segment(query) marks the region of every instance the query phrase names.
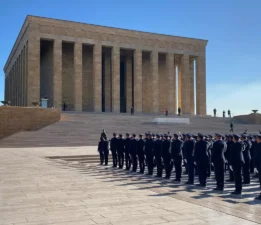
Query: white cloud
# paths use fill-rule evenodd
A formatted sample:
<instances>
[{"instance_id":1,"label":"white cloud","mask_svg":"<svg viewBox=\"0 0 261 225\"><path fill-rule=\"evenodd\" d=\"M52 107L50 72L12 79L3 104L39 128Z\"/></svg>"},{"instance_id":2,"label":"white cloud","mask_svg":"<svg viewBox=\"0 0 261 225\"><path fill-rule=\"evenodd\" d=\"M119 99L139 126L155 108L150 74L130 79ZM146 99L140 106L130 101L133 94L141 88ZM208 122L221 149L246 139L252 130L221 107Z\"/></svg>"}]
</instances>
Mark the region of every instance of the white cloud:
<instances>
[{"instance_id":1,"label":"white cloud","mask_svg":"<svg viewBox=\"0 0 261 225\"><path fill-rule=\"evenodd\" d=\"M261 95L261 82L251 82L253 83L237 84L239 83L229 84L228 83L213 85L209 85L207 89L207 112L209 115L213 115L213 109L216 108L218 116L222 115L223 110L225 110L227 115L227 110L230 109L232 114L232 116L237 115L247 114L251 113L253 109L258 109L261 114L261 103L260 99Z\"/></svg>"}]
</instances>

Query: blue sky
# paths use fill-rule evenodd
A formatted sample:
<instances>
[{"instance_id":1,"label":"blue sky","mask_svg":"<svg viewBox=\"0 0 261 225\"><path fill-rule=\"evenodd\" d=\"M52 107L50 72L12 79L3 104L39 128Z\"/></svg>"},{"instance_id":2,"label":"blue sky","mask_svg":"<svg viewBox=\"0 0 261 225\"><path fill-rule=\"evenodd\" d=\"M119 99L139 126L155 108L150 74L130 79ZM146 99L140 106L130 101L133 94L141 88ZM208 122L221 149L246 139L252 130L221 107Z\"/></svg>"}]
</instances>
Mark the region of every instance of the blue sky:
<instances>
[{"instance_id":1,"label":"blue sky","mask_svg":"<svg viewBox=\"0 0 261 225\"><path fill-rule=\"evenodd\" d=\"M199 38L209 40L207 48L207 109L209 114L212 113L213 108L217 108L219 116L221 111L229 109L232 111L232 115L249 113L253 109L257 109L261 110L261 101L259 100L261 95L261 72L260 67L261 63L261 15L260 11L261 7L261 0L221 0L217 1L203 0L134 0L130 1L110 0L47 0L43 1L35 0L1 0L0 15L0 25L1 29L0 38L0 67L3 68L20 29L27 14L70 20L102 25L182 36ZM4 99L4 73L1 69L0 76L0 99Z\"/></svg>"}]
</instances>

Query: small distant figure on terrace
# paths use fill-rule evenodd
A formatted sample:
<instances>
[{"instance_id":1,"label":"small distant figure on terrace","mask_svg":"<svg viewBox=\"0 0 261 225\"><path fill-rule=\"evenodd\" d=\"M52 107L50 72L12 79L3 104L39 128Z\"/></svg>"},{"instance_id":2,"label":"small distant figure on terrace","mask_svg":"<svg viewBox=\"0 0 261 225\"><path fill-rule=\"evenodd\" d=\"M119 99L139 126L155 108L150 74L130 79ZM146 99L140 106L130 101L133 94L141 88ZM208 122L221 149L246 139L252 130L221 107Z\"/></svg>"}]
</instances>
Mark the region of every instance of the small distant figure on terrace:
<instances>
[{"instance_id":1,"label":"small distant figure on terrace","mask_svg":"<svg viewBox=\"0 0 261 225\"><path fill-rule=\"evenodd\" d=\"M223 111L223 118L225 118L225 111Z\"/></svg>"},{"instance_id":2,"label":"small distant figure on terrace","mask_svg":"<svg viewBox=\"0 0 261 225\"><path fill-rule=\"evenodd\" d=\"M107 140L107 136L105 132L105 129L103 129L101 134L101 138L102 138Z\"/></svg>"},{"instance_id":3,"label":"small distant figure on terrace","mask_svg":"<svg viewBox=\"0 0 261 225\"><path fill-rule=\"evenodd\" d=\"M214 113L214 117L216 117L216 116L217 111L215 107L213 111Z\"/></svg>"},{"instance_id":4,"label":"small distant figure on terrace","mask_svg":"<svg viewBox=\"0 0 261 225\"><path fill-rule=\"evenodd\" d=\"M134 107L131 107L131 115L134 115Z\"/></svg>"},{"instance_id":5,"label":"small distant figure on terrace","mask_svg":"<svg viewBox=\"0 0 261 225\"><path fill-rule=\"evenodd\" d=\"M233 132L233 124L231 120L230 127L230 132L234 133Z\"/></svg>"},{"instance_id":6,"label":"small distant figure on terrace","mask_svg":"<svg viewBox=\"0 0 261 225\"><path fill-rule=\"evenodd\" d=\"M232 111L228 110L228 117L231 117L231 112Z\"/></svg>"},{"instance_id":7,"label":"small distant figure on terrace","mask_svg":"<svg viewBox=\"0 0 261 225\"><path fill-rule=\"evenodd\" d=\"M65 102L63 102L63 111L66 111L67 106Z\"/></svg>"},{"instance_id":8,"label":"small distant figure on terrace","mask_svg":"<svg viewBox=\"0 0 261 225\"><path fill-rule=\"evenodd\" d=\"M178 116L180 116L181 112L181 108L179 106L178 108Z\"/></svg>"},{"instance_id":9,"label":"small distant figure on terrace","mask_svg":"<svg viewBox=\"0 0 261 225\"><path fill-rule=\"evenodd\" d=\"M168 116L168 110L165 111L165 116Z\"/></svg>"},{"instance_id":10,"label":"small distant figure on terrace","mask_svg":"<svg viewBox=\"0 0 261 225\"><path fill-rule=\"evenodd\" d=\"M246 129L243 133L243 134L247 134L248 130Z\"/></svg>"}]
</instances>

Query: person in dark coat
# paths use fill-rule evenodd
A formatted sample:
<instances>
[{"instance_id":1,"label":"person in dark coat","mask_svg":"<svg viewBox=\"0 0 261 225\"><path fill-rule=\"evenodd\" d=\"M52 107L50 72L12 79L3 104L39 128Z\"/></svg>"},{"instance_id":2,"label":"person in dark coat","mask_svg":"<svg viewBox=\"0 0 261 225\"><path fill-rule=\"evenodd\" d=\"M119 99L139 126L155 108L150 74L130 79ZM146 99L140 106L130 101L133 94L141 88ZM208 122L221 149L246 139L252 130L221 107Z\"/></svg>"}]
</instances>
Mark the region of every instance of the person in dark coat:
<instances>
[{"instance_id":1,"label":"person in dark coat","mask_svg":"<svg viewBox=\"0 0 261 225\"><path fill-rule=\"evenodd\" d=\"M244 143L238 140L241 138L237 135L235 134L233 135L233 139L234 145L233 143L232 148L230 156L230 163L232 167L231 169L232 169L234 173L235 185L235 191L230 194L241 195L242 189L242 177L241 173L242 171L242 167L244 163L244 155L243 157Z\"/></svg>"},{"instance_id":2,"label":"person in dark coat","mask_svg":"<svg viewBox=\"0 0 261 225\"><path fill-rule=\"evenodd\" d=\"M261 134L259 134L259 136L258 134L256 138L255 153L255 165L258 171L259 177L260 187L261 189ZM255 198L257 200L261 200L261 192L260 195Z\"/></svg>"},{"instance_id":3,"label":"person in dark coat","mask_svg":"<svg viewBox=\"0 0 261 225\"><path fill-rule=\"evenodd\" d=\"M130 149L130 153L133 166L132 171L132 172L136 172L137 170L137 151L138 143L136 139L136 134L132 134L131 144Z\"/></svg>"},{"instance_id":4,"label":"person in dark coat","mask_svg":"<svg viewBox=\"0 0 261 225\"><path fill-rule=\"evenodd\" d=\"M211 175L212 168L211 161L211 156L212 152L213 144L214 143L212 138L214 137L211 135L207 135L206 141L207 141L209 146L208 151L209 157L210 155L209 162L207 170L207 177L210 177Z\"/></svg>"},{"instance_id":5,"label":"person in dark coat","mask_svg":"<svg viewBox=\"0 0 261 225\"><path fill-rule=\"evenodd\" d=\"M122 169L124 165L124 151L125 143L124 145L125 140L123 139L122 134L119 134L119 137L117 143L118 141L117 146L117 152L118 158L119 168Z\"/></svg>"},{"instance_id":6,"label":"person in dark coat","mask_svg":"<svg viewBox=\"0 0 261 225\"><path fill-rule=\"evenodd\" d=\"M219 191L223 191L224 189L224 176L225 162L225 158L224 153L226 150L226 145L222 139L222 135L217 133L215 138L216 140L213 145L211 158L211 162L212 162L214 166L214 170L216 179L216 188L213 190Z\"/></svg>"},{"instance_id":7,"label":"person in dark coat","mask_svg":"<svg viewBox=\"0 0 261 225\"><path fill-rule=\"evenodd\" d=\"M185 155L184 156L186 164L187 162L188 172L188 182L187 180L186 184L194 184L194 156L195 144L194 140L191 139L191 134L186 134L186 140L184 144L184 151Z\"/></svg>"},{"instance_id":8,"label":"person in dark coat","mask_svg":"<svg viewBox=\"0 0 261 225\"><path fill-rule=\"evenodd\" d=\"M171 156L174 163L175 170L176 176L175 180L173 180L179 182L181 181L182 165L182 155L183 141L179 139L179 135L178 134L174 134L174 139L171 143Z\"/></svg>"},{"instance_id":9,"label":"person in dark coat","mask_svg":"<svg viewBox=\"0 0 261 225\"><path fill-rule=\"evenodd\" d=\"M246 184L250 184L250 166L251 156L250 151L252 144L247 138L247 136L246 134L242 134L241 137L241 139L244 145L243 155L244 157L243 172L243 176L244 180L243 183Z\"/></svg>"},{"instance_id":10,"label":"person in dark coat","mask_svg":"<svg viewBox=\"0 0 261 225\"><path fill-rule=\"evenodd\" d=\"M248 138L251 143L250 154L251 157L250 162L250 173L254 173L254 167L255 169L254 164L254 160L255 154L254 156L255 150L256 140L252 138L254 137L250 135L249 134Z\"/></svg>"},{"instance_id":11,"label":"person in dark coat","mask_svg":"<svg viewBox=\"0 0 261 225\"><path fill-rule=\"evenodd\" d=\"M156 134L156 140L154 142L153 150L156 163L157 170L157 174L156 177L162 177L162 171L163 167L162 162L162 140L160 139L160 135L158 134Z\"/></svg>"},{"instance_id":12,"label":"person in dark coat","mask_svg":"<svg viewBox=\"0 0 261 225\"><path fill-rule=\"evenodd\" d=\"M146 175L153 175L153 141L151 137L151 134L148 134L148 138L145 142L145 146L144 146L146 158L147 160L148 174Z\"/></svg>"},{"instance_id":13,"label":"person in dark coat","mask_svg":"<svg viewBox=\"0 0 261 225\"><path fill-rule=\"evenodd\" d=\"M115 133L113 133L113 137L110 141L110 151L111 149L113 163L113 167L117 167L118 161L117 149L117 145L118 141L117 134Z\"/></svg>"},{"instance_id":14,"label":"person in dark coat","mask_svg":"<svg viewBox=\"0 0 261 225\"><path fill-rule=\"evenodd\" d=\"M101 136L100 139L100 140L98 144L98 150L100 157L100 165L103 165L104 161L104 140Z\"/></svg>"},{"instance_id":15,"label":"person in dark coat","mask_svg":"<svg viewBox=\"0 0 261 225\"><path fill-rule=\"evenodd\" d=\"M137 154L139 162L139 166L140 170L139 173L143 174L145 169L145 164L144 147L145 143L143 139L143 135L141 134L139 134L139 140L136 142L138 142L137 145Z\"/></svg>"},{"instance_id":16,"label":"person in dark coat","mask_svg":"<svg viewBox=\"0 0 261 225\"><path fill-rule=\"evenodd\" d=\"M103 148L104 156L105 166L109 165L108 164L109 149L109 140L108 142L107 138L103 138Z\"/></svg>"},{"instance_id":17,"label":"person in dark coat","mask_svg":"<svg viewBox=\"0 0 261 225\"><path fill-rule=\"evenodd\" d=\"M178 107L178 116L182 115L181 114L181 109L182 108Z\"/></svg>"},{"instance_id":18,"label":"person in dark coat","mask_svg":"<svg viewBox=\"0 0 261 225\"><path fill-rule=\"evenodd\" d=\"M231 140L233 139L233 135L228 135L226 145L227 143L227 149L225 153L225 155L226 161L228 165L229 175L229 179L226 181L231 182L235 181L234 180L234 174L233 170L231 170L230 156L232 149L232 145L235 143Z\"/></svg>"},{"instance_id":19,"label":"person in dark coat","mask_svg":"<svg viewBox=\"0 0 261 225\"><path fill-rule=\"evenodd\" d=\"M131 164L130 151L131 141L129 133L126 133L126 137L124 143L124 147L125 159L125 163L126 167L125 170L130 170Z\"/></svg>"},{"instance_id":20,"label":"person in dark coat","mask_svg":"<svg viewBox=\"0 0 261 225\"><path fill-rule=\"evenodd\" d=\"M209 158L210 156L208 150L209 146L208 142L203 139L203 134L199 133L197 138L197 142L195 144L195 163L198 167L199 180L200 184L198 186L206 187L207 174L207 170L209 165Z\"/></svg>"},{"instance_id":21,"label":"person in dark coat","mask_svg":"<svg viewBox=\"0 0 261 225\"><path fill-rule=\"evenodd\" d=\"M186 134L182 134L181 139L183 142L182 150L183 160L183 164L185 168L184 174L188 174L188 170L187 161L184 156L185 156L185 148L184 148L186 140Z\"/></svg>"},{"instance_id":22,"label":"person in dark coat","mask_svg":"<svg viewBox=\"0 0 261 225\"><path fill-rule=\"evenodd\" d=\"M162 142L162 156L164 165L165 173L165 177L163 178L168 179L170 179L171 173L171 167L172 169L171 162L170 145L170 140L168 139L168 135L166 134L164 134L164 138Z\"/></svg>"}]
</instances>

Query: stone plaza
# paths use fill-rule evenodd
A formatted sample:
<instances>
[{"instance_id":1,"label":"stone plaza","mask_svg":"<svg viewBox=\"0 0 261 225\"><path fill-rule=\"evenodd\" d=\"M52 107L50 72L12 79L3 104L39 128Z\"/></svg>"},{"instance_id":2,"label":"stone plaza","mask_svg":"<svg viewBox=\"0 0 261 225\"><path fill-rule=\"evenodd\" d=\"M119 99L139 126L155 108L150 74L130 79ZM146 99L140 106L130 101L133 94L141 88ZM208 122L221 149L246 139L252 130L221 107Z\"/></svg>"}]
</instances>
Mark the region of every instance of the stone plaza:
<instances>
[{"instance_id":1,"label":"stone plaza","mask_svg":"<svg viewBox=\"0 0 261 225\"><path fill-rule=\"evenodd\" d=\"M5 76L5 100L16 106L31 106L33 102L39 102L41 98L48 98L48 107L54 107L61 108L64 103L69 111L110 112L129 112L132 106L137 113L161 113L167 111L171 113L177 113L177 108L181 107L183 114L189 114L206 115L206 49L207 41L205 40L158 34L86 24L32 16L27 16L4 68Z\"/></svg>"}]
</instances>

